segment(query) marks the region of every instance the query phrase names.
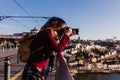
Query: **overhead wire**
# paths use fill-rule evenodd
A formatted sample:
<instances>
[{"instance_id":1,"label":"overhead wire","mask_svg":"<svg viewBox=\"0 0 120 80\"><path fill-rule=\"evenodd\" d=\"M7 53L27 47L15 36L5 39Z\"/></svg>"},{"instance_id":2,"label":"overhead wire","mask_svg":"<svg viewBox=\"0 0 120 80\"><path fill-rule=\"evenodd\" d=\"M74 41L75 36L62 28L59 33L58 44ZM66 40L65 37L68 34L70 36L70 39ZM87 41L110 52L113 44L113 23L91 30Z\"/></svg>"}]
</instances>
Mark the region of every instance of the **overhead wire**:
<instances>
[{"instance_id":1,"label":"overhead wire","mask_svg":"<svg viewBox=\"0 0 120 80\"><path fill-rule=\"evenodd\" d=\"M23 26L28 29L29 29L28 26L27 26L19 21L11 18L8 18L13 21L14 21L19 24ZM6 16L4 13L0 12L1 15Z\"/></svg>"},{"instance_id":2,"label":"overhead wire","mask_svg":"<svg viewBox=\"0 0 120 80\"><path fill-rule=\"evenodd\" d=\"M34 19L34 17L32 17L28 11L23 7L15 0L13 0L26 14L27 12L27 16L28 15L39 25L40 25L37 20Z\"/></svg>"}]
</instances>

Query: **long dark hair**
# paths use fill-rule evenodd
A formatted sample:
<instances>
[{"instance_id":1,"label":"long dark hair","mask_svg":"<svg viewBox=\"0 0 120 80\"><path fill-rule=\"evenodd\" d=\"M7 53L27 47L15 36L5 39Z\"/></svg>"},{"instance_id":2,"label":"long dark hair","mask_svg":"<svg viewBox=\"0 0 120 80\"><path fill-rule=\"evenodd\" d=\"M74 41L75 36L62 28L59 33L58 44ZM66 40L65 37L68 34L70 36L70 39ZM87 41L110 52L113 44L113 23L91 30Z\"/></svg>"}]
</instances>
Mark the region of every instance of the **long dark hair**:
<instances>
[{"instance_id":1,"label":"long dark hair","mask_svg":"<svg viewBox=\"0 0 120 80\"><path fill-rule=\"evenodd\" d=\"M40 28L43 29L50 27L59 27L63 25L63 24L67 24L66 23L62 18L57 17L53 17L51 18Z\"/></svg>"}]
</instances>

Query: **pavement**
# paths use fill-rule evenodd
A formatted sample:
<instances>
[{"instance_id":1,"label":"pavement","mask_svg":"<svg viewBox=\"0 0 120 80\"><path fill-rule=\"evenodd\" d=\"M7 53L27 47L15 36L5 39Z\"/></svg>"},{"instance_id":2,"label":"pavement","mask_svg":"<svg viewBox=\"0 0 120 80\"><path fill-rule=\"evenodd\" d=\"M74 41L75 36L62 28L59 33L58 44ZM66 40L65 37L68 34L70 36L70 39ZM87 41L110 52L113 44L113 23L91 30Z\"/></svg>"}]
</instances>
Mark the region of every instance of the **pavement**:
<instances>
[{"instance_id":1,"label":"pavement","mask_svg":"<svg viewBox=\"0 0 120 80\"><path fill-rule=\"evenodd\" d=\"M13 55L17 54L17 50L15 49L11 50L7 50L3 52L0 52L0 58L1 58Z\"/></svg>"}]
</instances>

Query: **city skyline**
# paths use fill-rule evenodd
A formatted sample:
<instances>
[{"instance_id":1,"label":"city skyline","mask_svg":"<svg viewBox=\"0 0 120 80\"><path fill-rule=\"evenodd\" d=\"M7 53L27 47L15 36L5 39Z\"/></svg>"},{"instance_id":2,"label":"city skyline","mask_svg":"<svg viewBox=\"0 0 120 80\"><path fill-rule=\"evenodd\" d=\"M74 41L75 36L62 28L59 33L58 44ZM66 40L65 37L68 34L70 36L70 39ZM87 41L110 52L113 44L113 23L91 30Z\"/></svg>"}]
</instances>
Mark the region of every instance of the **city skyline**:
<instances>
[{"instance_id":1,"label":"city skyline","mask_svg":"<svg viewBox=\"0 0 120 80\"><path fill-rule=\"evenodd\" d=\"M51 17L55 16L63 18L67 23L67 25L72 27L73 28L79 28L79 35L78 35L77 35L72 38L78 38L78 36L80 36L81 39L90 39L94 40L101 39L110 39L114 37L114 36L118 38L116 39L120 39L120 30L119 32L120 26L119 28L120 22L119 24L120 18L120 9L119 11L120 5L120 0L75 0L77 1L69 0L50 0L52 1L46 0L35 0L37 1L32 0L28 1L29 0L22 1L24 0L0 0L0 16L36 16L47 17ZM0 34L10 34L22 32L27 32L34 28L35 27L37 27L37 29L41 29L40 28L47 20L48 19L38 18L31 18L27 19L21 18L9 18L0 21Z\"/></svg>"}]
</instances>

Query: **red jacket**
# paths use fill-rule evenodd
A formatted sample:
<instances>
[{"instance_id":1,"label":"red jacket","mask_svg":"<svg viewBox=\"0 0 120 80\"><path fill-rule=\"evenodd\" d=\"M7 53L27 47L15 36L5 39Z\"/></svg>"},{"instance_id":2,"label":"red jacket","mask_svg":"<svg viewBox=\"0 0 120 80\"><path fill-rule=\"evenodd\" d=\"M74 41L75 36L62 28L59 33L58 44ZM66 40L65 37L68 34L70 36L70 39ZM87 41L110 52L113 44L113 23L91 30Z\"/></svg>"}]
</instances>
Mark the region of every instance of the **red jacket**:
<instances>
[{"instance_id":1,"label":"red jacket","mask_svg":"<svg viewBox=\"0 0 120 80\"><path fill-rule=\"evenodd\" d=\"M33 50L40 48L41 46L44 47L44 48L40 50L35 52L36 53L31 54L30 59L29 57L29 61L35 65L37 67L42 70L44 69L48 61L49 55L51 52L52 51L54 51L58 53L59 55L61 53L68 42L70 38L66 35L64 35L59 43L55 40L53 35L52 34L50 29L45 29L47 30L43 30L41 31L36 35L34 40L30 48L31 48L31 51L35 51Z\"/></svg>"}]
</instances>

